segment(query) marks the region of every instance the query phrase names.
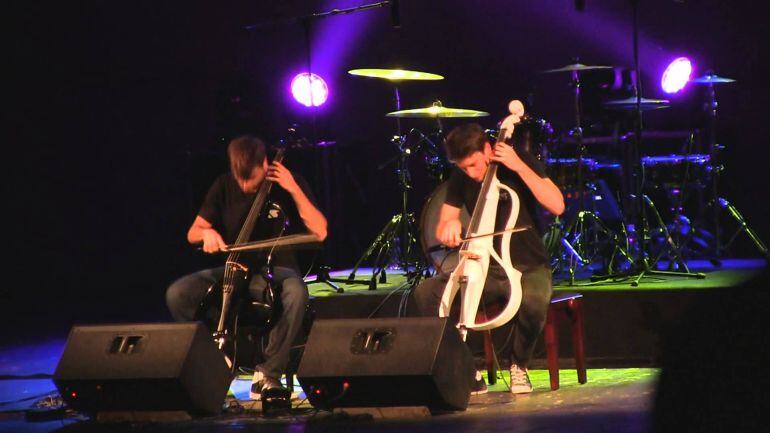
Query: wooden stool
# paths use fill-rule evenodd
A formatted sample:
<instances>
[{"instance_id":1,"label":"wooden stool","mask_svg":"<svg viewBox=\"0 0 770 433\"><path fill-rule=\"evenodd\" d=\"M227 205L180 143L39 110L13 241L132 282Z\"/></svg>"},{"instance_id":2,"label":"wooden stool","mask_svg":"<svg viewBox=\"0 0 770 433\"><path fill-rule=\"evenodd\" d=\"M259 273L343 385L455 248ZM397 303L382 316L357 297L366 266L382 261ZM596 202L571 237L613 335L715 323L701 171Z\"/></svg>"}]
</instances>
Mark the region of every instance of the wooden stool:
<instances>
[{"instance_id":1,"label":"wooden stool","mask_svg":"<svg viewBox=\"0 0 770 433\"><path fill-rule=\"evenodd\" d=\"M485 361L488 375L487 377L487 381L490 385L494 385L496 382L496 377L495 356L492 339L491 330L482 331L483 333L483 337L485 356ZM500 306L497 304L486 305L482 310L478 311L475 319L476 323L487 321L487 316L486 312L489 312L489 315L493 317L497 315L501 310Z\"/></svg>"},{"instance_id":2,"label":"wooden stool","mask_svg":"<svg viewBox=\"0 0 770 433\"><path fill-rule=\"evenodd\" d=\"M584 347L582 295L577 293L557 293L552 296L545 321L544 335L551 390L559 389L558 342L557 323L562 319L568 320L571 325L573 347L579 384L583 384L587 382Z\"/></svg>"},{"instance_id":3,"label":"wooden stool","mask_svg":"<svg viewBox=\"0 0 770 433\"><path fill-rule=\"evenodd\" d=\"M568 319L571 325L573 341L573 346L579 383L583 384L587 382L584 347L582 295L577 293L557 293L552 296L547 313L544 335L547 360L551 389L556 391L559 387L558 344L558 335L556 330L559 319ZM496 383L496 370L494 362L494 354L491 331L483 331L485 358L488 375L488 382L491 386ZM491 316L499 314L500 308L497 304L485 307ZM487 315L480 311L477 315L476 320L478 322L486 320Z\"/></svg>"}]
</instances>

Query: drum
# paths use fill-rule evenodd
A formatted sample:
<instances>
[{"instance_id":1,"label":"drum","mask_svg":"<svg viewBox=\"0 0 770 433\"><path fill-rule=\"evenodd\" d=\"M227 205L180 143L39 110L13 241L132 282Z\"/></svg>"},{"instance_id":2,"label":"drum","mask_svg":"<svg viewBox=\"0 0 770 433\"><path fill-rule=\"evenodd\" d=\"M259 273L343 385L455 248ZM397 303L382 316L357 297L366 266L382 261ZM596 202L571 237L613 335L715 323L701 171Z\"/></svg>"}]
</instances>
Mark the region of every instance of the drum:
<instances>
[{"instance_id":1,"label":"drum","mask_svg":"<svg viewBox=\"0 0 770 433\"><path fill-rule=\"evenodd\" d=\"M524 151L528 152L540 160L547 157L550 146L554 138L553 129L550 123L543 119L527 116L525 115L515 126L514 133L512 141L515 145L517 151ZM494 144L499 131L495 130L486 130L490 142Z\"/></svg>"},{"instance_id":2,"label":"drum","mask_svg":"<svg viewBox=\"0 0 770 433\"><path fill-rule=\"evenodd\" d=\"M563 190L572 191L578 189L578 168L580 161L576 158L548 158L545 160L546 166L546 172L552 181ZM582 177L583 183L592 182L595 178L598 165L596 160L589 158L582 158Z\"/></svg>"},{"instance_id":3,"label":"drum","mask_svg":"<svg viewBox=\"0 0 770 433\"><path fill-rule=\"evenodd\" d=\"M662 156L645 156L641 158L645 173L646 183L651 186L674 185L679 185L695 183L707 180L710 176L711 167L710 162L710 155L706 154L697 154L681 155L673 154Z\"/></svg>"},{"instance_id":4,"label":"drum","mask_svg":"<svg viewBox=\"0 0 770 433\"><path fill-rule=\"evenodd\" d=\"M440 214L440 210L444 202L449 181L445 181L438 186L432 193L423 206L420 218L420 239L423 251L425 254L429 264L433 266L437 274L448 275L454 270L458 262L458 250L444 247L438 240L435 235L435 231L438 224ZM460 217L463 227L467 227L470 220L470 215L463 205Z\"/></svg>"}]
</instances>

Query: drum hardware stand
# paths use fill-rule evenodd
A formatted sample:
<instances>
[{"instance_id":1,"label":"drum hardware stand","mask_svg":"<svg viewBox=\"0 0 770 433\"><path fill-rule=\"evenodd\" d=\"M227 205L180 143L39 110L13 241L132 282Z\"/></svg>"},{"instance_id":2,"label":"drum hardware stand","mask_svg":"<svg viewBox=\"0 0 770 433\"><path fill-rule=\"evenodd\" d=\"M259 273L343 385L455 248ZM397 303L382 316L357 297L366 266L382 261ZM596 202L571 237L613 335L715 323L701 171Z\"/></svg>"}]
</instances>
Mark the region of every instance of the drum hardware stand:
<instances>
[{"instance_id":1,"label":"drum hardware stand","mask_svg":"<svg viewBox=\"0 0 770 433\"><path fill-rule=\"evenodd\" d=\"M652 200L645 194L643 198L653 214L665 241L668 246L668 248L659 252L656 258L652 261L651 266L655 266L667 251L669 252L669 257L673 266L674 262L680 269L684 269L684 273L691 273L686 263L682 257L681 248L674 240L671 234ZM705 277L705 274L699 273L695 273L694 276L701 278Z\"/></svg>"},{"instance_id":2,"label":"drum hardware stand","mask_svg":"<svg viewBox=\"0 0 770 433\"><path fill-rule=\"evenodd\" d=\"M645 276L684 276L698 278L705 278L705 274L699 273L672 271L661 271L653 268L647 253L648 227L646 213L646 207L651 205L651 201L642 192L644 181L644 166L639 152L643 128L643 119L641 106L642 96L642 88L639 57L639 32L638 28L639 0L630 0L632 8L632 36L634 67L635 71L634 96L636 100L635 108L634 133L634 140L632 146L634 168L632 172L636 206L635 224L638 231L637 239L639 256L633 264L629 273L620 273L594 277L593 281L612 279L619 279L634 278L630 285L636 287Z\"/></svg>"},{"instance_id":3,"label":"drum hardware stand","mask_svg":"<svg viewBox=\"0 0 770 433\"><path fill-rule=\"evenodd\" d=\"M727 250L741 232L745 232L760 252L766 259L770 259L768 248L762 241L756 233L747 223L742 215L734 205L719 195L719 183L720 175L724 168L719 162L719 152L723 150L726 146L716 143L717 102L714 82L708 82L708 103L707 108L710 121L709 140L711 162L716 165L712 166L712 198L709 203L711 207L714 227L714 258L712 262L716 265L720 265L723 252ZM739 227L725 244L722 244L722 232L720 224L720 213L722 209L726 210L731 217L736 221ZM713 74L709 70L708 75Z\"/></svg>"},{"instance_id":4,"label":"drum hardware stand","mask_svg":"<svg viewBox=\"0 0 770 433\"><path fill-rule=\"evenodd\" d=\"M563 253L559 255L557 250L555 255L560 257L556 263L567 260L567 269L569 276L569 285L575 285L575 274L578 266L586 267L593 262L588 256L587 246L599 244L599 235L603 234L611 240L613 246L612 261L616 252L620 252L623 256L627 257L627 252L617 241L617 236L611 231L606 226L594 212L586 211L585 204L587 194L594 195L591 191L596 188L592 185L586 188L583 170L586 149L583 140L580 97L581 83L578 70L572 70L570 85L574 90L575 127L569 133L574 137L577 145L577 159L576 192L578 199L578 211L574 220L565 231L557 217L557 223L561 226L558 230L559 241L553 248L563 248ZM594 230L585 226L585 219L590 219ZM588 233L592 234L592 241L587 240ZM580 59L574 58L573 63L578 64Z\"/></svg>"},{"instance_id":5,"label":"drum hardware stand","mask_svg":"<svg viewBox=\"0 0 770 433\"><path fill-rule=\"evenodd\" d=\"M334 278L330 277L329 272L331 268L325 265L320 265L322 266L318 266L318 270L316 274L316 278L312 280L305 280L304 282L307 284L319 283L323 283L331 287L337 293L344 293L344 289L336 283L349 283L349 280L346 278Z\"/></svg>"},{"instance_id":6,"label":"drum hardware stand","mask_svg":"<svg viewBox=\"0 0 770 433\"><path fill-rule=\"evenodd\" d=\"M575 269L579 266L587 266L593 263L593 256L589 257L588 247L599 245L600 241L598 239L600 235L607 239L612 250L606 268L609 272L615 267L615 257L619 254L630 263L634 262L627 250L622 244L618 235L608 228L604 223L595 213L588 211L579 211L574 223L565 234L560 236L559 242L566 253L558 261L565 260L564 256L568 256L569 285L575 285ZM593 227L593 231L584 227L589 219ZM594 238L588 239L584 234L593 232Z\"/></svg>"},{"instance_id":7,"label":"drum hardware stand","mask_svg":"<svg viewBox=\"0 0 770 433\"><path fill-rule=\"evenodd\" d=\"M770 259L768 248L758 236L754 230L749 226L740 212L728 201L721 197L715 199L718 205L717 209L725 209L730 215L739 225L738 229L732 235L727 243L723 244L719 244L719 238L716 236L717 249L717 257L721 256L721 253L727 249L735 240L740 233L745 232L749 237L757 248L766 259Z\"/></svg>"},{"instance_id":8,"label":"drum hardware stand","mask_svg":"<svg viewBox=\"0 0 770 433\"><path fill-rule=\"evenodd\" d=\"M653 267L668 251L669 265L669 271L676 269L684 269L688 272L686 263L684 261L684 251L689 242L695 238L695 232L690 221L683 212L684 204L687 200L687 193L696 180L691 178L690 166L694 162L689 159L692 154L695 138L695 132L692 132L682 149L681 153L684 158L682 165L684 173L680 183L664 184L660 189L665 191L672 212L671 225L666 225L651 198L647 195L643 195L643 199L649 208L654 214L658 229L660 242L667 246L658 252L657 256L653 262Z\"/></svg>"},{"instance_id":9,"label":"drum hardware stand","mask_svg":"<svg viewBox=\"0 0 770 433\"><path fill-rule=\"evenodd\" d=\"M372 276L365 284L369 284L369 290L375 290L377 286L378 274L380 283L387 283L386 270L390 256L395 251L398 257L398 263L404 271L408 280L416 283L428 267L419 251L418 236L418 230L413 213L408 211L408 193L411 188L411 177L408 167L409 158L415 151L407 145L409 137L417 130L413 129L409 134L402 136L395 136L390 140L399 150L397 171L402 198L402 211L391 218L375 238L366 251L359 259L347 279L348 283L355 282L356 272L365 261L374 256ZM423 134L420 143L426 139Z\"/></svg>"}]
</instances>

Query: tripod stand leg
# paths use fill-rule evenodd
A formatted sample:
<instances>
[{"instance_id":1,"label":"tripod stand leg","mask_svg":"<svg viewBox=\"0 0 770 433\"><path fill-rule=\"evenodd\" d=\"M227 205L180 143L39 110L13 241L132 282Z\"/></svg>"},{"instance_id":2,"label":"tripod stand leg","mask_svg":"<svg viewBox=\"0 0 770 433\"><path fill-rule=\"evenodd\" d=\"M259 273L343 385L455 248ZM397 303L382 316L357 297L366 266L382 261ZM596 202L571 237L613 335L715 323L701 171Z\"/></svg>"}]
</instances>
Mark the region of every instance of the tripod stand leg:
<instances>
[{"instance_id":1,"label":"tripod stand leg","mask_svg":"<svg viewBox=\"0 0 770 433\"><path fill-rule=\"evenodd\" d=\"M686 264L681 255L681 252L679 247L674 241L666 225L652 200L645 194L643 197L646 203L652 212L660 229L663 234L665 241L668 245L671 252L671 259L677 263L680 267L684 269L686 273L690 273L689 269ZM656 264L662 255L662 252L653 263Z\"/></svg>"},{"instance_id":2,"label":"tripod stand leg","mask_svg":"<svg viewBox=\"0 0 770 433\"><path fill-rule=\"evenodd\" d=\"M370 245L364 254L359 259L355 265L348 278L351 281L355 279L355 275L362 264L379 248L380 252L378 258L381 254L386 242L384 242L392 232L398 219L401 217L397 215L392 218L388 222Z\"/></svg>"},{"instance_id":3,"label":"tripod stand leg","mask_svg":"<svg viewBox=\"0 0 770 433\"><path fill-rule=\"evenodd\" d=\"M733 204L723 198L719 198L718 202L720 206L728 211L728 212L739 225L739 229L735 232L731 238L722 248L723 250L728 248L741 232L746 232L746 233L763 256L768 258L768 248L762 241L754 231L747 223L742 215Z\"/></svg>"}]
</instances>

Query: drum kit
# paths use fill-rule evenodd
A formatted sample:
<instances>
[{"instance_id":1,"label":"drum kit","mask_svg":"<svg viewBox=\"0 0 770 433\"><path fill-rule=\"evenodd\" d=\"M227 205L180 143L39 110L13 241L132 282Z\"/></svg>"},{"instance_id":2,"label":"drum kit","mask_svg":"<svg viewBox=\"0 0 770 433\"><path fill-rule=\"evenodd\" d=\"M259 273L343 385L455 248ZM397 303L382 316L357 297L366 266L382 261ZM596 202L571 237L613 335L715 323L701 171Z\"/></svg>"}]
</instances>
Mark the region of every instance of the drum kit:
<instances>
[{"instance_id":1,"label":"drum kit","mask_svg":"<svg viewBox=\"0 0 770 433\"><path fill-rule=\"evenodd\" d=\"M650 251L640 252L651 256L653 268L663 261L669 262L669 273L702 278L703 274L690 272L685 261L687 245L694 240L697 223L702 223L700 229L713 222L711 258L716 261L726 246L720 242L719 209L726 209L765 256L767 249L733 206L718 195L720 145L715 141L716 103L714 86L734 82L734 80L709 73L690 82L706 86L710 89L709 112L711 132L708 153L693 153L691 144L683 154L639 155L632 152L620 160L607 159L605 155L589 153L586 145L601 141L601 137L584 137L581 103L582 74L613 67L575 63L542 72L546 74L569 74L573 97L575 125L562 139L558 139L548 120L525 116L517 126L517 151L528 151L542 161L550 178L562 189L568 204L568 212L553 221L544 232L544 240L551 256L555 276L566 274L570 284L575 284L578 269L591 271L594 281L620 275L632 266L640 253L632 218L618 204L623 195L642 198L643 215L644 233L650 233ZM385 116L396 119L396 133L390 141L399 151L397 170L402 197L402 208L388 222L356 264L346 281L353 282L360 265L372 261L372 277L364 282L373 290L378 282L386 281L385 268L396 266L405 271L411 284L430 273L450 273L458 259L451 250L440 245L434 233L447 188L443 178L450 166L438 144L444 140L442 118L477 118L489 116L488 112L474 109L446 107L439 100L427 107L402 109L397 83L407 80L442 80L444 76L425 72L395 69L357 69L349 71L351 75L385 80L393 84L396 107ZM407 160L418 152L422 152L437 186L423 204L418 225L407 203L407 192L412 187ZM704 190L709 185L713 220L693 223L685 213L683 203L685 194L693 188ZM671 104L667 100L632 97L607 101L602 106L607 110L637 112L668 108ZM612 192L605 177L627 178L637 166L643 174L641 185ZM434 119L437 130L425 134L415 128L402 135L401 120L409 118ZM665 191L672 214L667 222L647 193L661 189ZM571 146L571 155L554 155L554 149L566 146ZM630 133L614 139L619 147L627 146ZM620 184L635 184L636 179L620 179ZM487 130L491 140L497 131ZM693 142L695 133L691 133L689 143ZM727 244L736 239L736 232Z\"/></svg>"}]
</instances>

